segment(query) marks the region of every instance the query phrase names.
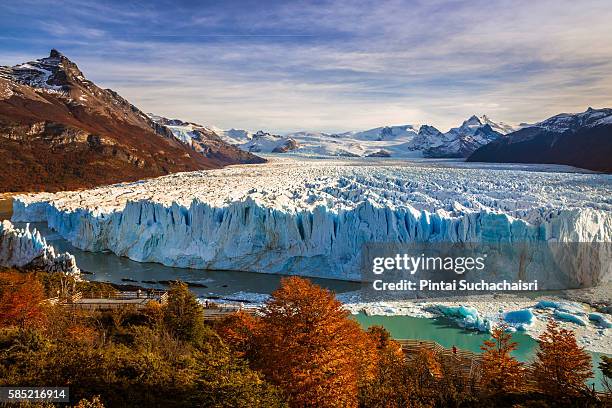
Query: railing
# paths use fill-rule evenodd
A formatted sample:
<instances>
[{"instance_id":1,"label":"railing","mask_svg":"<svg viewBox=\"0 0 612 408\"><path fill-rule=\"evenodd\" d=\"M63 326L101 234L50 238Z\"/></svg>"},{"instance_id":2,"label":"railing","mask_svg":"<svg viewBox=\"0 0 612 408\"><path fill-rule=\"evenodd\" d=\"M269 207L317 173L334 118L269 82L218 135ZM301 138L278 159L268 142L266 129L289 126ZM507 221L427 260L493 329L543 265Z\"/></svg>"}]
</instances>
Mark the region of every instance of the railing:
<instances>
[{"instance_id":1,"label":"railing","mask_svg":"<svg viewBox=\"0 0 612 408\"><path fill-rule=\"evenodd\" d=\"M474 376L480 369L482 361L482 355L477 353L457 348L451 349L446 348L434 341L407 339L395 339L401 345L402 349L409 359L411 354L412 355L416 354L419 350L425 348L434 351L435 354L444 359L451 359L461 370L466 377L467 378L473 378Z\"/></svg>"},{"instance_id":2,"label":"railing","mask_svg":"<svg viewBox=\"0 0 612 408\"><path fill-rule=\"evenodd\" d=\"M259 307L254 305L250 306L242 303L222 303L206 302L204 306L204 320L220 320L237 312L240 311L253 315L257 314Z\"/></svg>"},{"instance_id":3,"label":"railing","mask_svg":"<svg viewBox=\"0 0 612 408\"><path fill-rule=\"evenodd\" d=\"M116 291L110 294L84 298L81 292L77 292L61 302L61 305L75 309L94 310L103 310L118 309L124 307L129 307L144 308L149 301L156 301L162 303L166 303L168 296L167 292L159 290L148 290L144 291Z\"/></svg>"},{"instance_id":4,"label":"railing","mask_svg":"<svg viewBox=\"0 0 612 408\"><path fill-rule=\"evenodd\" d=\"M422 348L430 349L439 354L470 360L476 360L480 361L482 358L481 354L475 353L470 351L457 348L454 350L446 348L434 341L410 339L395 339L402 347L405 352L415 352Z\"/></svg>"}]
</instances>

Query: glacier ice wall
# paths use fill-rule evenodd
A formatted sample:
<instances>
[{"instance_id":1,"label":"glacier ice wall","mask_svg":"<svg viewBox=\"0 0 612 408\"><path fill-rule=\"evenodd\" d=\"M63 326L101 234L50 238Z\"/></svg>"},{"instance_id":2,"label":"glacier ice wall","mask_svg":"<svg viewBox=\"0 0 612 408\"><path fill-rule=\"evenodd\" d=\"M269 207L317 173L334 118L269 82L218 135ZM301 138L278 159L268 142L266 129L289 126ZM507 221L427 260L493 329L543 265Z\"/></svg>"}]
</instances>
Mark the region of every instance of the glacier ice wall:
<instances>
[{"instance_id":1,"label":"glacier ice wall","mask_svg":"<svg viewBox=\"0 0 612 408\"><path fill-rule=\"evenodd\" d=\"M362 244L372 242L471 242L502 243L544 241L565 242L612 242L612 214L608 203L598 204L599 196L608 194L610 179L598 179L599 175L572 175L551 173L496 171L492 170L394 166L375 168L371 164L339 166L328 161L323 163L273 163L260 166L237 166L220 170L176 174L155 179L104 187L87 191L15 197L13 221L43 221L78 248L90 251L110 251L137 261L158 262L166 265L193 268L278 273L351 280L359 280ZM609 270L602 275L585 277L587 281L611 280Z\"/></svg>"},{"instance_id":2,"label":"glacier ice wall","mask_svg":"<svg viewBox=\"0 0 612 408\"><path fill-rule=\"evenodd\" d=\"M360 250L365 242L479 242L496 243L580 239L594 239L594 229L583 228L583 223L588 222L610 232L612 225L612 218L593 210L561 212L540 225L532 225L504 214L485 211L467 213L457 217L444 217L439 214L381 207L367 201L350 210L330 211L325 206L316 206L313 211L288 212L262 206L251 199L219 208L195 200L187 207L175 203L169 206L145 200L128 202L123 210L100 215L84 208L68 212L47 203L44 217L29 216L27 204L17 201L15 213L18 217L45 221L75 246L88 251L110 251L137 261L158 262L166 265L190 268L282 273L353 280L359 279ZM36 204L35 212L40 215L41 204Z\"/></svg>"},{"instance_id":3,"label":"glacier ice wall","mask_svg":"<svg viewBox=\"0 0 612 408\"><path fill-rule=\"evenodd\" d=\"M69 274L78 275L80 272L77 266L74 256L68 253L56 254L54 248L46 243L46 241L35 228L31 231L28 224L24 229L15 228L11 222L5 220L0 225L0 266L7 267L30 268L36 268L52 272L64 272Z\"/></svg>"}]
</instances>

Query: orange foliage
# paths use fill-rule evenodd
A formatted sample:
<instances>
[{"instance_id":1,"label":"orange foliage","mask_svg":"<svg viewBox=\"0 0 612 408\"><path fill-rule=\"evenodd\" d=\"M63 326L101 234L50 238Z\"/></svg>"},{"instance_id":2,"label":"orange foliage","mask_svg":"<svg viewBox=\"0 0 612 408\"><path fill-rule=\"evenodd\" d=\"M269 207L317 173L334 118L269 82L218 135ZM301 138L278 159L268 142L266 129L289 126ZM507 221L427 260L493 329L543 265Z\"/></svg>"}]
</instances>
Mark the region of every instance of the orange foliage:
<instances>
[{"instance_id":1,"label":"orange foliage","mask_svg":"<svg viewBox=\"0 0 612 408\"><path fill-rule=\"evenodd\" d=\"M241 310L228 316L222 320L216 328L217 332L230 347L239 356L246 356L250 358L254 357L253 353L257 352L253 348L253 340L259 332L261 324L260 320Z\"/></svg>"},{"instance_id":2,"label":"orange foliage","mask_svg":"<svg viewBox=\"0 0 612 408\"><path fill-rule=\"evenodd\" d=\"M545 393L560 400L573 396L579 396L586 388L585 381L593 376L590 355L577 345L576 339L573 331L561 328L557 322L551 319L547 325L547 329L539 338L539 347L533 373L541 390Z\"/></svg>"},{"instance_id":3,"label":"orange foliage","mask_svg":"<svg viewBox=\"0 0 612 408\"><path fill-rule=\"evenodd\" d=\"M375 349L372 341L360 328L357 322L349 319L349 314L335 298L332 293L313 284L307 280L295 277L282 279L280 288L273 293L272 297L264 307L261 325L255 340L258 351L254 364L270 382L279 386L285 391L291 406L298 407L314 406L323 407L356 407L358 403L357 396L359 383L373 374L374 366L366 355Z\"/></svg>"},{"instance_id":4,"label":"orange foliage","mask_svg":"<svg viewBox=\"0 0 612 408\"><path fill-rule=\"evenodd\" d=\"M66 333L72 340L92 345L95 341L98 336L97 332L94 328L82 325L77 324L69 326L66 330Z\"/></svg>"},{"instance_id":5,"label":"orange foliage","mask_svg":"<svg viewBox=\"0 0 612 408\"><path fill-rule=\"evenodd\" d=\"M366 384L360 387L360 402L362 406L371 407L400 408L413 406L412 389L410 385L410 377L404 353L399 343L391 339L388 331L380 326L373 326L368 329L367 333L374 343L376 351L376 357L375 361L376 365L374 375Z\"/></svg>"},{"instance_id":6,"label":"orange foliage","mask_svg":"<svg viewBox=\"0 0 612 408\"><path fill-rule=\"evenodd\" d=\"M40 327L45 323L46 319L45 307L43 303L45 298L44 289L41 283L29 275L25 275L20 279L12 275L2 275L3 281L2 292L0 296L0 327L17 326L21 328Z\"/></svg>"},{"instance_id":7,"label":"orange foliage","mask_svg":"<svg viewBox=\"0 0 612 408\"><path fill-rule=\"evenodd\" d=\"M430 377L438 379L442 377L442 370L440 362L435 352L431 349L425 347L421 347L417 352L416 361L419 361L424 373L427 373Z\"/></svg>"},{"instance_id":8,"label":"orange foliage","mask_svg":"<svg viewBox=\"0 0 612 408\"><path fill-rule=\"evenodd\" d=\"M525 378L523 364L510 355L517 347L517 343L511 341L512 335L506 331L507 326L501 326L494 329L492 333L492 340L486 340L481 348L483 350L482 367L483 372L481 381L484 389L494 393L503 393L519 391L523 387Z\"/></svg>"}]
</instances>

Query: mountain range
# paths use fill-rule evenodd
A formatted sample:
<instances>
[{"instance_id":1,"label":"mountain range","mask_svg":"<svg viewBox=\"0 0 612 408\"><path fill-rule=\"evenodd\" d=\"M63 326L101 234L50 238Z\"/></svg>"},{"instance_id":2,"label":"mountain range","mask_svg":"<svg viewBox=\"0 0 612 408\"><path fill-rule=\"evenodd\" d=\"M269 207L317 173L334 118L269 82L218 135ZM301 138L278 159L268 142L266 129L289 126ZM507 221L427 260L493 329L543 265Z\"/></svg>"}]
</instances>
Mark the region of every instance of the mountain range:
<instances>
[{"instance_id":1,"label":"mountain range","mask_svg":"<svg viewBox=\"0 0 612 408\"><path fill-rule=\"evenodd\" d=\"M497 162L562 164L598 171L612 173L612 108L594 109L589 107L586 111L574 114L564 113L557 115L538 123L529 125L523 124L521 129L510 134L506 137L495 140L477 149L468 157L467 161L476 162Z\"/></svg>"},{"instance_id":2,"label":"mountain range","mask_svg":"<svg viewBox=\"0 0 612 408\"><path fill-rule=\"evenodd\" d=\"M138 180L176 172L217 168L233 164L266 162L256 153L277 153L324 157L464 158L470 161L566 164L599 171L612 172L612 109L590 109L578 114L560 114L534 124L522 124L516 128L502 122L493 121L487 116L471 116L460 125L444 133L429 124L384 126L362 131L335 133L303 131L280 135L260 130L256 132L239 129L224 130L217 127L144 113L113 90L101 88L85 77L76 64L57 51L53 49L48 57L14 66L0 66L0 191L52 191L84 188L105 184Z\"/></svg>"},{"instance_id":3,"label":"mountain range","mask_svg":"<svg viewBox=\"0 0 612 408\"><path fill-rule=\"evenodd\" d=\"M135 180L181 171L217 168L230 164L263 162L264 160L224 142L215 134L202 134L197 143L190 144L178 139L167 126L155 122L136 107L111 89L103 89L87 79L75 63L57 51L52 49L48 57L10 67L0 66L0 191L29 191L44 190L51 191L89 187L96 185Z\"/></svg>"},{"instance_id":4,"label":"mountain range","mask_svg":"<svg viewBox=\"0 0 612 408\"><path fill-rule=\"evenodd\" d=\"M194 124L175 119L169 119L149 114L157 123L171 123L176 126L169 126L178 138L183 138L196 128L217 134L224 141L246 151L256 153L294 153L306 155L344 157L414 157L439 158L465 158L482 145L497 139L515 129L503 122L495 123L485 115L480 117L474 116L470 117L459 126L443 133L431 125L406 125L384 126L362 131L355 131L340 133L330 133L303 131L280 135L260 130L256 132L239 129L223 130L217 127Z\"/></svg>"},{"instance_id":5,"label":"mountain range","mask_svg":"<svg viewBox=\"0 0 612 408\"><path fill-rule=\"evenodd\" d=\"M494 121L486 115L470 117L460 125L444 133L430 125L406 125L384 126L362 131L330 133L303 131L280 135L262 131L253 132L237 129L223 130L213 126L205 127L197 125L215 133L226 142L246 151L258 153L288 153L320 157L384 157L407 158L464 158L468 161L522 163L563 164L597 171L612 172L612 109L607 108L599 109L588 108L584 113L563 113L534 124L521 123L518 127ZM186 128L172 128L177 136Z\"/></svg>"}]
</instances>

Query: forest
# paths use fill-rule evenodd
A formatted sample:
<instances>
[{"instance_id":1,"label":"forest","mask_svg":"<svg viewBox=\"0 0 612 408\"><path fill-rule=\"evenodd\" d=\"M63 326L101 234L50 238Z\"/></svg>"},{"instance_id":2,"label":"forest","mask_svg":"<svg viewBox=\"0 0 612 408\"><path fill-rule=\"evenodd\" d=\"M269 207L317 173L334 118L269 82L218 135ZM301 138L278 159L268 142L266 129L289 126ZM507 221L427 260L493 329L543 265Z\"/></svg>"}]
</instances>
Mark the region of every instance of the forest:
<instances>
[{"instance_id":1,"label":"forest","mask_svg":"<svg viewBox=\"0 0 612 408\"><path fill-rule=\"evenodd\" d=\"M600 367L604 374L604 393L588 389L586 381L593 376L589 354L577 345L575 334L551 320L540 338L537 356L531 364L520 363L511 354L516 347L511 334L503 326L496 329L482 346L482 357L477 369L465 370L459 358L424 347L406 351L381 327L361 328L332 293L302 278L287 277L256 315L239 311L217 321L205 321L203 306L183 282L172 283L165 302L150 301L144 308L125 307L108 311L78 310L50 300L77 291L85 295L111 293L115 290L112 286L44 272L6 269L0 271L0 386L69 386L71 403L59 406L88 407L480 407L603 407L612 405L612 359L604 357ZM51 407L52 403L24 403L24 407Z\"/></svg>"}]
</instances>

